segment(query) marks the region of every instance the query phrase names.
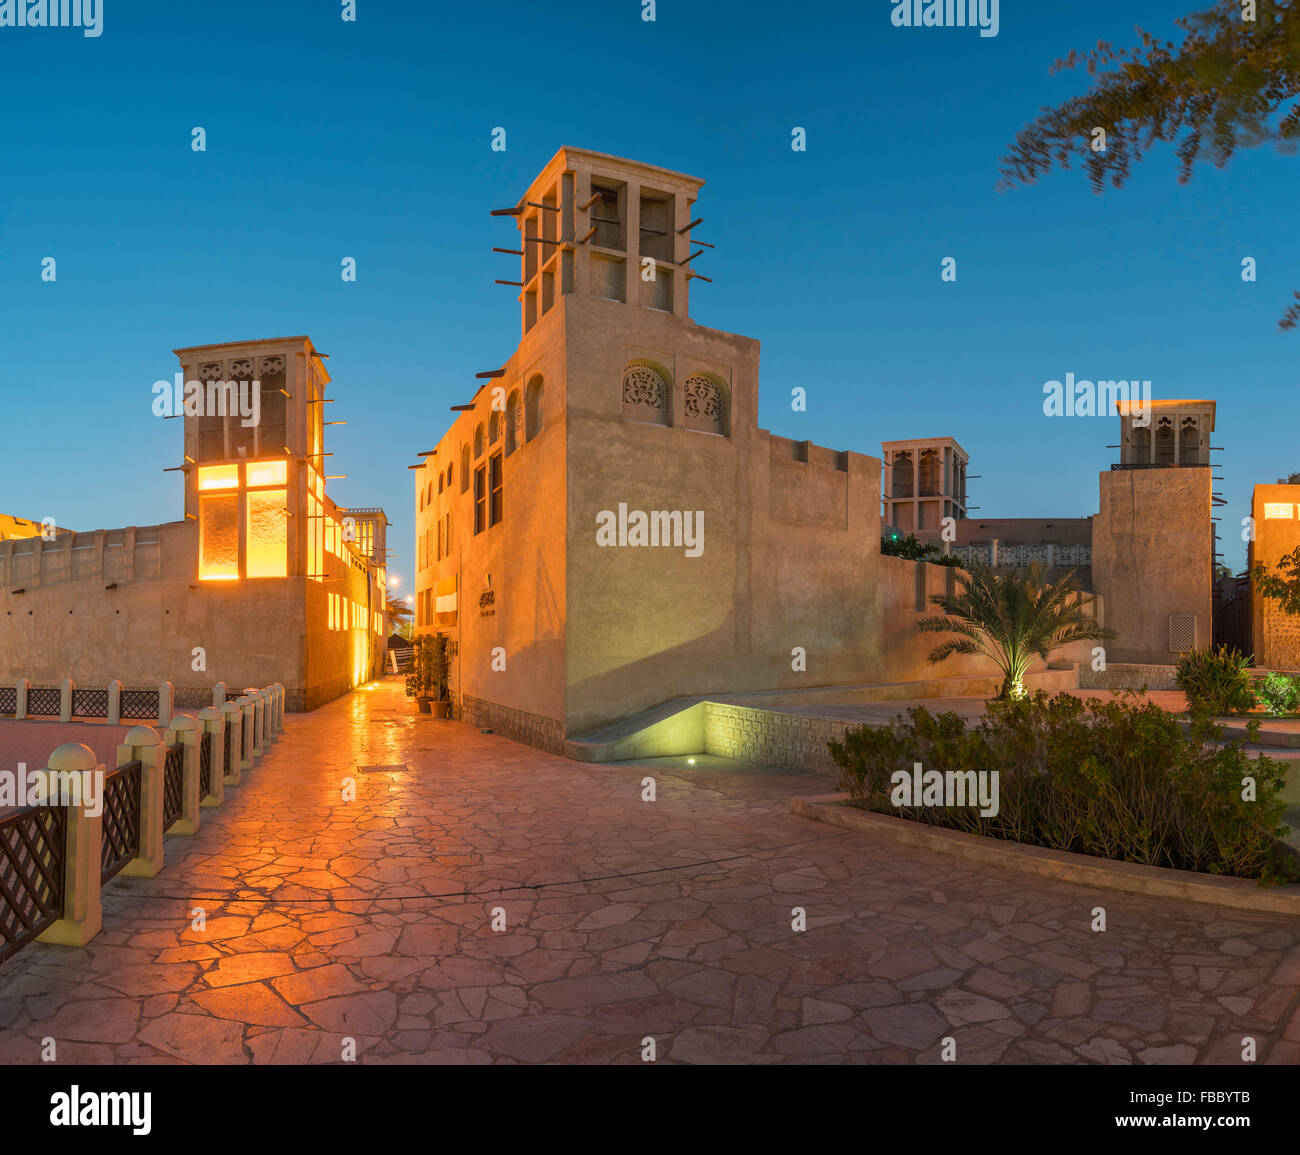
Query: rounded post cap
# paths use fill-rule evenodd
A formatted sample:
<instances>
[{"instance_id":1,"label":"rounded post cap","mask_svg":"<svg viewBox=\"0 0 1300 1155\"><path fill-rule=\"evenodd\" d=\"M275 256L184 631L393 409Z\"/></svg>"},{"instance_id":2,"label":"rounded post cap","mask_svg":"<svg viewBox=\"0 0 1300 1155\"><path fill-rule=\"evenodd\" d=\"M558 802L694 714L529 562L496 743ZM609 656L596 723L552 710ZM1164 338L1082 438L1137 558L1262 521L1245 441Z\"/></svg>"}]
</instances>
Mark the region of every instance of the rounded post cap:
<instances>
[{"instance_id":1,"label":"rounded post cap","mask_svg":"<svg viewBox=\"0 0 1300 1155\"><path fill-rule=\"evenodd\" d=\"M152 726L142 725L132 727L123 738L123 744L130 746L154 746L160 744L162 738Z\"/></svg>"},{"instance_id":2,"label":"rounded post cap","mask_svg":"<svg viewBox=\"0 0 1300 1155\"><path fill-rule=\"evenodd\" d=\"M226 700L221 706L216 708L220 712L224 714L236 714L242 712L239 705L236 701L230 700Z\"/></svg>"},{"instance_id":3,"label":"rounded post cap","mask_svg":"<svg viewBox=\"0 0 1300 1155\"><path fill-rule=\"evenodd\" d=\"M198 728L198 722L194 717L188 714L175 714L167 727L174 730L194 730Z\"/></svg>"},{"instance_id":4,"label":"rounded post cap","mask_svg":"<svg viewBox=\"0 0 1300 1155\"><path fill-rule=\"evenodd\" d=\"M57 772L70 772L95 770L100 764L94 752L86 744L75 742L68 742L60 745L51 752L48 761L48 769Z\"/></svg>"},{"instance_id":5,"label":"rounded post cap","mask_svg":"<svg viewBox=\"0 0 1300 1155\"><path fill-rule=\"evenodd\" d=\"M244 707L253 705L253 699L247 696L241 696L235 700L235 704L239 706Z\"/></svg>"},{"instance_id":6,"label":"rounded post cap","mask_svg":"<svg viewBox=\"0 0 1300 1155\"><path fill-rule=\"evenodd\" d=\"M197 717L202 720L217 720L223 718L222 710L213 706L202 708Z\"/></svg>"}]
</instances>

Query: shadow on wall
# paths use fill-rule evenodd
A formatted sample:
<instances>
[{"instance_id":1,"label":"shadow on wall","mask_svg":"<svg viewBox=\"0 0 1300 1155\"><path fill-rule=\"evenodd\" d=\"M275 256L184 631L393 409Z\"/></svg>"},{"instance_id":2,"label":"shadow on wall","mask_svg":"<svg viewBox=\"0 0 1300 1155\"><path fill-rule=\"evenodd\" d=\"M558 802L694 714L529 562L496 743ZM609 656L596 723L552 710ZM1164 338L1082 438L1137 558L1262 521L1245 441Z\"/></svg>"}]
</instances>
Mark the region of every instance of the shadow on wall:
<instances>
[{"instance_id":1,"label":"shadow on wall","mask_svg":"<svg viewBox=\"0 0 1300 1155\"><path fill-rule=\"evenodd\" d=\"M711 633L682 644L618 664L569 684L566 706L569 737L591 732L675 698L704 695L796 690L900 682L932 682L975 676L995 676L999 672L994 662L984 657L956 655L936 665L928 657L944 635L919 633L915 623L938 612L928 599L944 590L950 572L947 568L883 556L877 590L877 631L865 614L860 636L829 655L808 651L806 673L793 670L790 649L776 649L760 654L735 654L735 615L730 615ZM1053 653L1051 662L1090 662L1093 643L1080 642ZM1048 669L1048 662L1036 659L1028 672L1037 673Z\"/></svg>"}]
</instances>

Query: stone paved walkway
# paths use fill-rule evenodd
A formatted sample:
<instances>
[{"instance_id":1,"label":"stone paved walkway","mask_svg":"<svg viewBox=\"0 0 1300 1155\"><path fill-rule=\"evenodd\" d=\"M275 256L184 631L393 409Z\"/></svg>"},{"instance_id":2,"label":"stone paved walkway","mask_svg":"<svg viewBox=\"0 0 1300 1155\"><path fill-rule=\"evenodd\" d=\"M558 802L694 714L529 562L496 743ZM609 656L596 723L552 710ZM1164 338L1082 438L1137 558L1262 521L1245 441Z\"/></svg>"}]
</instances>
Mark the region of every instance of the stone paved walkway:
<instances>
[{"instance_id":1,"label":"stone paved walkway","mask_svg":"<svg viewBox=\"0 0 1300 1155\"><path fill-rule=\"evenodd\" d=\"M288 721L288 732L194 838L168 838L166 872L155 880L117 879L105 893L105 930L86 950L34 945L0 968L0 1063L37 1063L43 1038L56 1039L59 1062L338 1063L343 1035L356 1037L360 1061L412 1063L637 1063L650 1036L662 1062L934 1063L947 1036L962 1063L1240 1063L1242 1036L1257 1038L1260 1062L1300 1062L1300 927L1296 920L1130 896L959 863L790 816L789 797L825 791L825 780L705 758L602 766L567 762L462 725L414 715L396 686L381 685ZM1106 907L1108 930L1090 931L1095 906ZM644 776L657 779L657 801L641 801ZM807 930L791 930L792 908L806 909ZM356 779L356 802L342 801L344 778ZM193 908L206 909L206 930L191 929ZM493 908L504 909L507 930L492 929Z\"/></svg>"}]
</instances>

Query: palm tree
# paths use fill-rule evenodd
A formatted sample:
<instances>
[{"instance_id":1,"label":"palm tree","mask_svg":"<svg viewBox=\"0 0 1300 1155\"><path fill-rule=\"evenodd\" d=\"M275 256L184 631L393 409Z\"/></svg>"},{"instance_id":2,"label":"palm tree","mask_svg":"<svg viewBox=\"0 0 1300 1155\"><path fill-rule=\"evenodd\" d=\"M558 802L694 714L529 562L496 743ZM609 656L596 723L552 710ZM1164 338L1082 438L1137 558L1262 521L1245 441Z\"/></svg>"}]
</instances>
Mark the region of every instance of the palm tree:
<instances>
[{"instance_id":1,"label":"palm tree","mask_svg":"<svg viewBox=\"0 0 1300 1155\"><path fill-rule=\"evenodd\" d=\"M413 611L406 601L389 592L387 595L385 611L393 631L406 636L402 630L413 616Z\"/></svg>"},{"instance_id":2,"label":"palm tree","mask_svg":"<svg viewBox=\"0 0 1300 1155\"><path fill-rule=\"evenodd\" d=\"M930 661L937 664L953 654L980 654L993 660L1005 675L998 697L1022 698L1026 693L1022 679L1035 655L1046 660L1052 651L1078 640L1100 640L1115 636L1085 614L1073 580L1073 569L1055 582L1045 582L1040 566L998 573L985 564L972 562L967 572L956 575L962 587L955 596L937 595L931 599L946 616L927 617L916 624L920 631L957 634L931 651Z\"/></svg>"}]
</instances>

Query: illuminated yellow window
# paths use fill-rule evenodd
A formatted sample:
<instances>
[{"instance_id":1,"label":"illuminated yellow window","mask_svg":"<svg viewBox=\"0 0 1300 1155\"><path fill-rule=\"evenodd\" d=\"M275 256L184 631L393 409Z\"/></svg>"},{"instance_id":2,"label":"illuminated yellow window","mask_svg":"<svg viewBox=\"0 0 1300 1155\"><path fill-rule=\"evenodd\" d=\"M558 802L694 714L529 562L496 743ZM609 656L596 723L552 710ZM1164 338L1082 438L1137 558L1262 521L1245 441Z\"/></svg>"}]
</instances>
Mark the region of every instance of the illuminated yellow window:
<instances>
[{"instance_id":1,"label":"illuminated yellow window","mask_svg":"<svg viewBox=\"0 0 1300 1155\"><path fill-rule=\"evenodd\" d=\"M250 491L246 493L247 533L246 577L287 577L287 537L286 490Z\"/></svg>"},{"instance_id":2,"label":"illuminated yellow window","mask_svg":"<svg viewBox=\"0 0 1300 1155\"><path fill-rule=\"evenodd\" d=\"M246 467L246 484L249 488L274 485L283 486L287 484L287 462L282 459L273 461L248 463Z\"/></svg>"},{"instance_id":3,"label":"illuminated yellow window","mask_svg":"<svg viewBox=\"0 0 1300 1155\"><path fill-rule=\"evenodd\" d=\"M308 521L307 532L308 558L308 576L318 581L323 580L324 573L323 544L323 520L320 502L315 496L308 496Z\"/></svg>"},{"instance_id":4,"label":"illuminated yellow window","mask_svg":"<svg viewBox=\"0 0 1300 1155\"><path fill-rule=\"evenodd\" d=\"M239 578L239 553L238 494L204 495L200 501L200 578L206 580L231 580Z\"/></svg>"},{"instance_id":5,"label":"illuminated yellow window","mask_svg":"<svg viewBox=\"0 0 1300 1155\"><path fill-rule=\"evenodd\" d=\"M1266 520L1275 519L1291 519L1293 515L1293 506L1289 503L1265 503L1264 508L1264 515Z\"/></svg>"},{"instance_id":6,"label":"illuminated yellow window","mask_svg":"<svg viewBox=\"0 0 1300 1155\"><path fill-rule=\"evenodd\" d=\"M200 491L206 491L237 488L239 482L238 473L238 464L201 467L198 472L198 487Z\"/></svg>"}]
</instances>

